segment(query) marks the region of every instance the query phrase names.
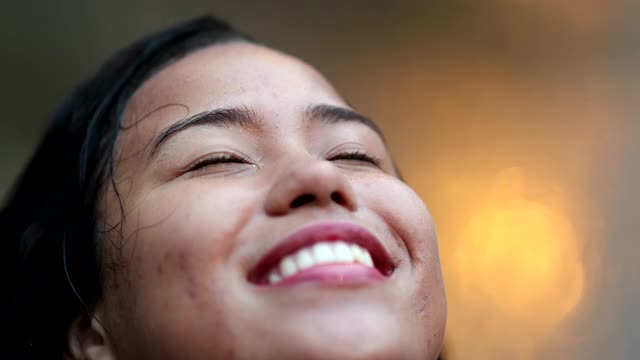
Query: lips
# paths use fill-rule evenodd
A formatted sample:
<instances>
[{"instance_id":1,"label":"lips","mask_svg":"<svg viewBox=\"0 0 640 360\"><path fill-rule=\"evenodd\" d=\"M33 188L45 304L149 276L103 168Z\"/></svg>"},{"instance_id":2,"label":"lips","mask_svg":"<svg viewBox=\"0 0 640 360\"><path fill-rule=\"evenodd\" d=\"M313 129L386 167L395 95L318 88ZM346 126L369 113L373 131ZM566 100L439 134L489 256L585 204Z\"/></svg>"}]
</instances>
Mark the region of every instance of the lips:
<instances>
[{"instance_id":1,"label":"lips","mask_svg":"<svg viewBox=\"0 0 640 360\"><path fill-rule=\"evenodd\" d=\"M363 227L350 223L321 223L307 226L295 232L284 239L261 258L254 268L249 272L248 277L249 282L259 285L287 285L305 281L340 281L341 283L362 282L381 280L390 276L395 267L389 255L378 239Z\"/></svg>"}]
</instances>

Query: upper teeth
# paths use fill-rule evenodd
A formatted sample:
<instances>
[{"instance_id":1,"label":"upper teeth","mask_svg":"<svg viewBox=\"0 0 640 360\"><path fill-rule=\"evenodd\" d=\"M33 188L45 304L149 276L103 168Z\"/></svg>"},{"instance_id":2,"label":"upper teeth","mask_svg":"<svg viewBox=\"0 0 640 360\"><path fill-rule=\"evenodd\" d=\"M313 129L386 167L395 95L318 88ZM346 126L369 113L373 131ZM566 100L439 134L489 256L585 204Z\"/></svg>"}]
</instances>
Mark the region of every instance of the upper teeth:
<instances>
[{"instance_id":1,"label":"upper teeth","mask_svg":"<svg viewBox=\"0 0 640 360\"><path fill-rule=\"evenodd\" d=\"M356 262L373 268L373 261L368 251L356 244L351 244L341 241L334 242L320 242L308 247L300 249L296 252L285 257L280 261L279 265L270 271L268 277L269 284L277 283L285 277L291 276L300 271L315 265L333 263L351 263Z\"/></svg>"}]
</instances>

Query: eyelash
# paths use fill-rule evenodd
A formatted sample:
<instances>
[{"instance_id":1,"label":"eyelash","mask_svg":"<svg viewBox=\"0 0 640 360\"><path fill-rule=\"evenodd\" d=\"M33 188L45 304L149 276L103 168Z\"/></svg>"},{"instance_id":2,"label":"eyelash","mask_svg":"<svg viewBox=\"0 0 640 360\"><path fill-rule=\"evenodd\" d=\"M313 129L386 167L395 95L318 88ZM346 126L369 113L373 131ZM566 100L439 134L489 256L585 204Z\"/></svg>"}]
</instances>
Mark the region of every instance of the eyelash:
<instances>
[{"instance_id":1,"label":"eyelash","mask_svg":"<svg viewBox=\"0 0 640 360\"><path fill-rule=\"evenodd\" d=\"M339 160L352 160L368 162L376 166L380 166L381 160L368 154L364 151L360 150L355 150L351 151L348 151L334 155L326 160L332 161Z\"/></svg>"},{"instance_id":2,"label":"eyelash","mask_svg":"<svg viewBox=\"0 0 640 360\"><path fill-rule=\"evenodd\" d=\"M196 171L207 166L225 163L230 163L247 164L251 163L248 158L236 154L228 153L223 153L210 156L197 161L189 167L188 172ZM354 150L352 151L348 151L334 155L327 159L328 161L347 160L362 161L370 163L378 167L381 163L380 159L374 157L361 150Z\"/></svg>"},{"instance_id":3,"label":"eyelash","mask_svg":"<svg viewBox=\"0 0 640 360\"><path fill-rule=\"evenodd\" d=\"M243 156L235 154L229 153L222 153L209 156L197 161L189 167L188 172L195 171L207 166L225 163L230 163L247 164L251 163L249 159Z\"/></svg>"}]
</instances>

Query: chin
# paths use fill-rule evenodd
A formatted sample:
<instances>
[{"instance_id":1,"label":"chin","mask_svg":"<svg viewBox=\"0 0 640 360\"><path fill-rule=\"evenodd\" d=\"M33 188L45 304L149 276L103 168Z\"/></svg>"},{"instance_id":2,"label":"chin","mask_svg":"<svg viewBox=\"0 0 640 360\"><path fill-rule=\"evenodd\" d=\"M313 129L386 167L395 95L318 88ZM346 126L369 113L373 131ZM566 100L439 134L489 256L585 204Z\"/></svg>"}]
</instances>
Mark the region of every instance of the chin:
<instances>
[{"instance_id":1,"label":"chin","mask_svg":"<svg viewBox=\"0 0 640 360\"><path fill-rule=\"evenodd\" d=\"M283 332L267 345L274 353L264 359L314 359L321 360L328 359L363 360L379 359L398 360L402 359L413 360L429 359L428 351L420 340L424 338L419 330L404 328L396 315L385 312L372 312L365 309L350 308L346 306L342 311L329 312L323 311L312 312L294 322L287 322L286 326L278 328ZM276 342L281 346L273 346Z\"/></svg>"}]
</instances>

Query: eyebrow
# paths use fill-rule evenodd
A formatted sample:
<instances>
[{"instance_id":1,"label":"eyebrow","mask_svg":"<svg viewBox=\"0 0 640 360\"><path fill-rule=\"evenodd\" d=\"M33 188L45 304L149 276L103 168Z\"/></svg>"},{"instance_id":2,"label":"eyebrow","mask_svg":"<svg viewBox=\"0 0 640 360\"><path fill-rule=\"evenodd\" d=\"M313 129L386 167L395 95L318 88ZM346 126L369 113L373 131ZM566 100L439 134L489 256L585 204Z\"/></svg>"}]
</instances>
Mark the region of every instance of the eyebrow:
<instances>
[{"instance_id":1,"label":"eyebrow","mask_svg":"<svg viewBox=\"0 0 640 360\"><path fill-rule=\"evenodd\" d=\"M314 120L318 119L330 124L344 122L356 122L367 126L377 133L382 139L384 142L384 137L382 132L375 122L363 115L351 109L347 108L323 104L310 106L306 110L306 118L310 120Z\"/></svg>"},{"instance_id":2,"label":"eyebrow","mask_svg":"<svg viewBox=\"0 0 640 360\"><path fill-rule=\"evenodd\" d=\"M178 121L165 129L158 135L153 143L152 149L150 155L151 158L163 143L173 136L189 128L196 126L208 125L218 127L237 127L249 130L254 130L260 127L260 119L256 112L246 107L235 107L231 108L224 108L201 112L186 118Z\"/></svg>"},{"instance_id":3,"label":"eyebrow","mask_svg":"<svg viewBox=\"0 0 640 360\"><path fill-rule=\"evenodd\" d=\"M149 158L153 157L163 143L177 134L191 127L207 125L218 127L236 127L248 130L255 130L263 126L261 118L257 112L247 107L232 107L206 111L198 113L178 121L160 132L154 141ZM384 142L384 137L381 131L371 119L348 108L324 104L308 106L305 110L305 121L310 121L319 120L331 124L346 122L356 122L367 126L377 133Z\"/></svg>"}]
</instances>

